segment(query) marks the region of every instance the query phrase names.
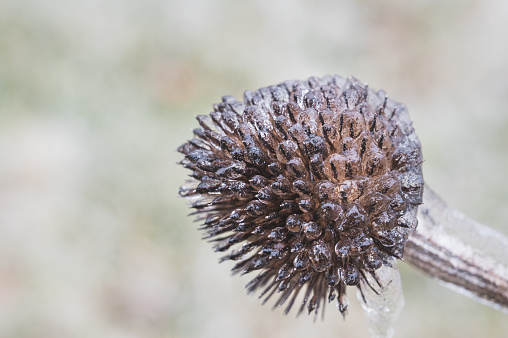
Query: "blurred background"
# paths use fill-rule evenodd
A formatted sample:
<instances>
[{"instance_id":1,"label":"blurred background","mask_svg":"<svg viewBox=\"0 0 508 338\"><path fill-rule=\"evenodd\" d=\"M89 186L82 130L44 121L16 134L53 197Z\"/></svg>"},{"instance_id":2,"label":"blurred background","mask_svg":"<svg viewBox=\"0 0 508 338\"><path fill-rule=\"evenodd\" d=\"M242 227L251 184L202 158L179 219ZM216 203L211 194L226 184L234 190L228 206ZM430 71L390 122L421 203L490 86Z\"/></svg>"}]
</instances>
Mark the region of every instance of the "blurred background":
<instances>
[{"instance_id":1,"label":"blurred background","mask_svg":"<svg viewBox=\"0 0 508 338\"><path fill-rule=\"evenodd\" d=\"M423 147L425 180L451 205L508 235L508 182L506 175L508 160L508 1L453 0L379 1L288 0L254 1L157 0L133 1L0 0L0 337L310 337L367 337L366 323L353 289L349 290L350 310L346 322L330 304L324 322L271 310L254 296L245 296L244 286L250 278L230 277L231 263L218 264L218 258L190 218L185 201L177 197L177 189L188 174L176 164L182 158L175 149L191 136L195 115L208 113L223 94L235 95L289 79L300 79L328 74L353 75L408 106ZM508 337L508 317L448 289L405 264L400 262L406 305L396 328L396 337Z\"/></svg>"}]
</instances>

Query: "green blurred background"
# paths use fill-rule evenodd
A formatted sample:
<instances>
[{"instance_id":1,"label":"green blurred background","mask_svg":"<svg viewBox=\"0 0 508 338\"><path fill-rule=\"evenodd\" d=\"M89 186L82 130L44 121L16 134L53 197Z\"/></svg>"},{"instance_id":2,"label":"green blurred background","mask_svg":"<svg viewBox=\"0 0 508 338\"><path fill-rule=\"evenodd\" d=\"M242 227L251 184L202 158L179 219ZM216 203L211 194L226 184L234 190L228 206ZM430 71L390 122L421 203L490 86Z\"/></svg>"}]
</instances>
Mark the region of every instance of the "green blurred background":
<instances>
[{"instance_id":1,"label":"green blurred background","mask_svg":"<svg viewBox=\"0 0 508 338\"><path fill-rule=\"evenodd\" d=\"M508 2L470 0L360 1L302 0L243 1L165 0L124 1L0 0L0 337L343 337L367 337L366 323L353 289L348 291L352 306L345 322L333 305L328 306L325 322L272 311L254 296L246 296L243 287L249 278L230 277L231 263L217 264L218 258L193 225L184 200L177 198L177 190L187 173L176 164L181 158L175 149L191 136L195 115L207 113L223 94L241 96L243 91L281 82L328 74L353 75L408 106L424 150L424 173L426 180L449 204L508 235L508 184L506 176L508 160ZM508 317L443 287L406 264L400 263L407 304L396 328L396 337L508 337Z\"/></svg>"}]
</instances>

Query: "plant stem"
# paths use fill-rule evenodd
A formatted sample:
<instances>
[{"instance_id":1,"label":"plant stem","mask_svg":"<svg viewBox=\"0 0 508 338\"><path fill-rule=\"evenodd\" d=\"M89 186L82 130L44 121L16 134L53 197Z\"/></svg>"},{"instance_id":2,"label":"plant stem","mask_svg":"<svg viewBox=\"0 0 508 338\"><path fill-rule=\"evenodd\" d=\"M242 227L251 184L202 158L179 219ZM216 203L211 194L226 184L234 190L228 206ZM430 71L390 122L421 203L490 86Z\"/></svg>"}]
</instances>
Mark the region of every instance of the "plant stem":
<instances>
[{"instance_id":1,"label":"plant stem","mask_svg":"<svg viewBox=\"0 0 508 338\"><path fill-rule=\"evenodd\" d=\"M480 302L508 313L508 238L494 230L469 218L460 212L450 207L426 186L424 194L424 204L419 207L419 224L417 229L410 237L405 247L404 256L404 261L408 262L455 290L465 294Z\"/></svg>"}]
</instances>

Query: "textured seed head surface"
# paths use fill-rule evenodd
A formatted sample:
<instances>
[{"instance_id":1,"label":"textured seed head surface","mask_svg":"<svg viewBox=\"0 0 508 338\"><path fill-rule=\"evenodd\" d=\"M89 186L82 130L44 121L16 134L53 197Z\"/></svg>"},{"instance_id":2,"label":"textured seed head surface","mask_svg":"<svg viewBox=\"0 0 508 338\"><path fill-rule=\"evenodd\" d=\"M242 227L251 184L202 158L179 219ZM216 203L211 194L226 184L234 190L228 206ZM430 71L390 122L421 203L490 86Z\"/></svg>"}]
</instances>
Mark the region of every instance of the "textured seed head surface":
<instances>
[{"instance_id":1,"label":"textured seed head surface","mask_svg":"<svg viewBox=\"0 0 508 338\"><path fill-rule=\"evenodd\" d=\"M193 180L181 187L180 194L193 200L193 207L209 238L216 243L216 251L230 251L223 259L237 261L232 271L244 274L255 270L259 273L247 286L249 292L260 290L266 301L275 293L279 294L274 306L286 305L286 314L291 308L300 292L303 296L299 313L305 308L316 313L328 301L336 300L338 308L343 315L347 308L346 286L360 286L367 273L376 278L376 271L392 257L401 258L408 235L417 227L416 208L422 203L423 181L421 170L422 157L420 143L414 132L406 107L387 98L383 91L374 92L354 78L343 79L337 75L298 81L287 81L278 85L245 92L243 102L226 95L209 115L196 116L200 127L194 130L195 137L177 149L186 156L180 164L192 171Z\"/></svg>"}]
</instances>

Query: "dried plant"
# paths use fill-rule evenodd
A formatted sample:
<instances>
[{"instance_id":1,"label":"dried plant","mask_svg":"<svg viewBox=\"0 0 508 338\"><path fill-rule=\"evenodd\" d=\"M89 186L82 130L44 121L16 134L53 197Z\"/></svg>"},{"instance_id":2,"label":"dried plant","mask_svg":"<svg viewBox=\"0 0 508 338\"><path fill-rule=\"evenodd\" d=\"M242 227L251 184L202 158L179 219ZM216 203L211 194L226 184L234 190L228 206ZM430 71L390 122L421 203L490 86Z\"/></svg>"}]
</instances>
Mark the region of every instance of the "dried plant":
<instances>
[{"instance_id":1,"label":"dried plant","mask_svg":"<svg viewBox=\"0 0 508 338\"><path fill-rule=\"evenodd\" d=\"M226 251L237 245L224 259L238 261L232 271L243 274L256 270L261 271L247 286L249 293L261 289L266 302L275 292L280 293L274 306L280 306L287 302L286 313L290 310L301 290L305 290L299 313L307 306L308 311L317 313L326 301L336 298L339 311L344 314L347 308L346 286L361 286L368 273L377 282L376 271L391 257L402 258L407 237L417 227L416 208L422 203L423 185L420 143L414 132L405 106L388 99L384 91L374 92L354 78L344 79L338 76L289 81L252 92L246 90L243 103L230 96L224 97L211 114L196 117L201 127L194 130L195 137L177 149L186 156L181 165L191 170L193 180L181 188L180 195L195 199L193 206L209 238L216 242L215 251Z\"/></svg>"}]
</instances>

